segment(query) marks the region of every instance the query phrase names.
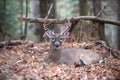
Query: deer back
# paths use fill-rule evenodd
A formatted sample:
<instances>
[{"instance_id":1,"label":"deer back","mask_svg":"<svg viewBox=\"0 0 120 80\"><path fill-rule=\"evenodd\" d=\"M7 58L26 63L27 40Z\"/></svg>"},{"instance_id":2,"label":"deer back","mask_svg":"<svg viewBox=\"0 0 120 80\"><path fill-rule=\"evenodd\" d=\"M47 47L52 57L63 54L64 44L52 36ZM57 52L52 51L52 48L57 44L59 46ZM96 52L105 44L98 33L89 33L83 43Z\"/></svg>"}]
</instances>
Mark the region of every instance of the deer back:
<instances>
[{"instance_id":1,"label":"deer back","mask_svg":"<svg viewBox=\"0 0 120 80\"><path fill-rule=\"evenodd\" d=\"M84 65L82 64L87 65L99 62L101 59L102 58L101 55L100 55L97 53L93 51L84 49L69 48L67 49L62 49L61 54L60 52L60 57L58 61L59 63L63 63L69 65L77 64L78 65Z\"/></svg>"}]
</instances>

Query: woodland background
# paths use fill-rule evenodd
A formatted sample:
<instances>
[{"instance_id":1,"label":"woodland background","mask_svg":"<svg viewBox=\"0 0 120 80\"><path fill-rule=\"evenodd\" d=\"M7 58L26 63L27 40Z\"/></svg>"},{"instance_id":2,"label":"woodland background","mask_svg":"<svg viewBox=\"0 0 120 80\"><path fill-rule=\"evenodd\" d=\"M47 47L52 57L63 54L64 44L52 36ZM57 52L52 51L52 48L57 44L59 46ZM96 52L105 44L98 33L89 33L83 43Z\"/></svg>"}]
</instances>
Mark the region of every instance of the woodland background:
<instances>
[{"instance_id":1,"label":"woodland background","mask_svg":"<svg viewBox=\"0 0 120 80\"><path fill-rule=\"evenodd\" d=\"M38 0L1 0L0 7L0 40L3 41L19 39L24 38L35 41L39 42L43 42L43 33L44 35L43 25L39 23L28 23L20 20L18 17L38 18L44 18L47 14L49 8L52 2L54 1L54 5L50 15L49 18L55 18L62 19L80 16L96 16L102 9L106 4L107 6L100 16L101 17L110 20L114 20L119 21L120 5L119 6L120 2L119 0L77 0L55 0L57 1L51 0L44 0L46 1ZM119 26L108 24L101 23L97 23L92 21L86 20L88 21L80 20L79 22L75 24L73 30L71 30L72 36L73 39L77 41L84 39L89 40L88 37L96 38L99 40L103 40L107 42L113 49L120 49L120 42L119 30L120 30ZM63 27L60 27L64 25L54 24L56 25L47 26L52 29L56 32L58 32L62 31ZM84 25L83 26L83 27L80 26Z\"/></svg>"},{"instance_id":2,"label":"woodland background","mask_svg":"<svg viewBox=\"0 0 120 80\"><path fill-rule=\"evenodd\" d=\"M111 56L111 51L116 52L117 52L118 56L120 56L120 26L111 24L107 24L102 22L97 22L93 20L81 20L81 19L73 24L71 30L69 31L70 33L70 37L64 43L63 47L75 47L79 48L83 47L100 40L104 41L109 47L111 49L107 49L100 44L96 45L90 49L104 55L105 63L101 64L100 63L92 65L79 67L62 65L48 64L44 63L43 57L48 53L49 47L49 43L47 38L47 40L43 37L44 33L43 23L37 23L29 22L19 19L23 17L30 18L45 18L47 14L50 7L51 3L55 3L48 18L49 19L66 19L74 17L83 16L98 16L98 19L99 18L110 20L119 21L120 19L120 0L0 0L0 80L52 80L50 79L57 80L77 80L75 79L84 80L119 80L120 78L120 60L119 60L112 55ZM65 25L63 24L53 24L46 26L50 29L55 31L54 32L58 33L65 29ZM18 41L17 45L12 45L8 46L9 42L15 41L16 43L16 40L20 40L20 44ZM98 15L100 12L99 16Z\"/></svg>"}]
</instances>

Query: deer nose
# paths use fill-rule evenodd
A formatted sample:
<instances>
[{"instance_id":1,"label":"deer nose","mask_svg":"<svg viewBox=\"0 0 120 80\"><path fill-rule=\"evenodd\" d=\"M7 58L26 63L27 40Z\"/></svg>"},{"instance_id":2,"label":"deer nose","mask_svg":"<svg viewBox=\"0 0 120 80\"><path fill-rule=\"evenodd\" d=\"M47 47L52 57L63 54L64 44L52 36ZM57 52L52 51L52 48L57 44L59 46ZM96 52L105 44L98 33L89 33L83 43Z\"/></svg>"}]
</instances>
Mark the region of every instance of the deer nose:
<instances>
[{"instance_id":1,"label":"deer nose","mask_svg":"<svg viewBox=\"0 0 120 80\"><path fill-rule=\"evenodd\" d=\"M58 41L56 41L55 44L56 47L59 47L60 46L60 42Z\"/></svg>"}]
</instances>

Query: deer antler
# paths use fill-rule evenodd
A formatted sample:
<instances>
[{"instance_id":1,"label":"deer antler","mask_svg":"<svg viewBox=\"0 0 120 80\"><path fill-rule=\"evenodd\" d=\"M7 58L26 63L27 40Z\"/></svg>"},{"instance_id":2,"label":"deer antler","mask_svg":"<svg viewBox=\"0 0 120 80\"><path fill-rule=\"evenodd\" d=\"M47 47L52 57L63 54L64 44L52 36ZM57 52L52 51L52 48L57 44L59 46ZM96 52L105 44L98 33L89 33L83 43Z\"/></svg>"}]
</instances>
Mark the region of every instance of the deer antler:
<instances>
[{"instance_id":1,"label":"deer antler","mask_svg":"<svg viewBox=\"0 0 120 80\"><path fill-rule=\"evenodd\" d=\"M45 26L52 24L51 23L53 22L51 22L47 24L43 24L44 30L47 31L51 32L53 34L55 33Z\"/></svg>"},{"instance_id":2,"label":"deer antler","mask_svg":"<svg viewBox=\"0 0 120 80\"><path fill-rule=\"evenodd\" d=\"M68 20L67 24L66 22L65 25L67 27L63 32L62 31L60 35L64 34L64 33L69 31L71 27L71 23L69 19Z\"/></svg>"}]
</instances>

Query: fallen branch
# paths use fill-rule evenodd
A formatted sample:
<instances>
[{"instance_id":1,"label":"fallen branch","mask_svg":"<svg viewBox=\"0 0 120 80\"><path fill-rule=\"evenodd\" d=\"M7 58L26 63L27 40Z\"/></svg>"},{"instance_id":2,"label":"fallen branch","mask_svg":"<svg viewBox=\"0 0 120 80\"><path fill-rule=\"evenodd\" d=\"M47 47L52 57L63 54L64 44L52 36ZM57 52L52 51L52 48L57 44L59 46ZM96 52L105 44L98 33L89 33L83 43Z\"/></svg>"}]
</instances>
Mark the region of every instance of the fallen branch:
<instances>
[{"instance_id":1,"label":"fallen branch","mask_svg":"<svg viewBox=\"0 0 120 80\"><path fill-rule=\"evenodd\" d=\"M20 45L24 43L24 41L18 40L12 40L14 41L10 41L0 42L0 48L5 48L3 47L11 46Z\"/></svg>"},{"instance_id":2,"label":"fallen branch","mask_svg":"<svg viewBox=\"0 0 120 80\"><path fill-rule=\"evenodd\" d=\"M96 42L86 46L82 47L82 48L86 49L90 49L94 47L94 46L101 45L103 46L101 47L103 47L110 52L111 55L115 58L119 59L120 61L120 58L118 54L119 54L119 52L114 50L107 45L105 41L96 41Z\"/></svg>"},{"instance_id":3,"label":"fallen branch","mask_svg":"<svg viewBox=\"0 0 120 80\"><path fill-rule=\"evenodd\" d=\"M69 18L69 20L72 22L77 21L81 19L84 20L89 20L101 22L103 23L116 25L120 26L120 21L110 20L101 18L94 16L77 16L79 17ZM19 17L19 19L24 21L38 23L50 23L50 22L58 24L66 23L68 20L68 19L50 19L36 18L31 18Z\"/></svg>"}]
</instances>

